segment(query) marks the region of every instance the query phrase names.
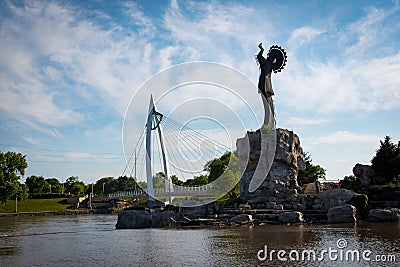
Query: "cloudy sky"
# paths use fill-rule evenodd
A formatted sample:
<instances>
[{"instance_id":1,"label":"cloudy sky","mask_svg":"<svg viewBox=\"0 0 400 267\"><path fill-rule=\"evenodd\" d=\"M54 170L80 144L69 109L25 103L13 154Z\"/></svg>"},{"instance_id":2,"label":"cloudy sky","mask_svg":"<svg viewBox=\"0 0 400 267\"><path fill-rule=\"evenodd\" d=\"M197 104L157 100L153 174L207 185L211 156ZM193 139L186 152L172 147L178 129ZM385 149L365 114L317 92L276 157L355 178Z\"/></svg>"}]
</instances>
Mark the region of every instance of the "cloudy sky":
<instances>
[{"instance_id":1,"label":"cloudy sky","mask_svg":"<svg viewBox=\"0 0 400 267\"><path fill-rule=\"evenodd\" d=\"M277 43L287 50L288 64L282 72L273 76L275 96L277 127L292 130L299 135L303 149L311 154L314 162L327 169L327 178L336 180L350 173L356 162L368 163L386 134L397 142L400 138L400 1L187 1L6 1L0 1L0 151L12 150L26 154L29 166L25 175L42 175L63 180L75 174L88 183L106 176L119 177L125 166L122 141L122 131L125 113L132 97L149 77L173 65L195 61L210 61L233 67L257 84L259 71L254 59L259 41L266 47ZM254 90L254 97L258 99L259 95Z\"/></svg>"}]
</instances>

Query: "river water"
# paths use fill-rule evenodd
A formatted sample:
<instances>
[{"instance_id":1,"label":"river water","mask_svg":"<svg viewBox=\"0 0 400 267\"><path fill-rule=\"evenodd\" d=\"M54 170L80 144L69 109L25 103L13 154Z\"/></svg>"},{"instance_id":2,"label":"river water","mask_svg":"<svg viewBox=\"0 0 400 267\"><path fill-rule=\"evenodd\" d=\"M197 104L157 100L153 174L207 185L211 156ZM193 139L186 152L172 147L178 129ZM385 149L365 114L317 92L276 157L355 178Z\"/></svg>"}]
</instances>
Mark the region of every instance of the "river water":
<instances>
[{"instance_id":1,"label":"river water","mask_svg":"<svg viewBox=\"0 0 400 267\"><path fill-rule=\"evenodd\" d=\"M116 215L81 215L77 216L0 217L0 266L158 266L277 266L281 265L294 266L400 266L400 223L360 223L356 226L352 225L271 225L248 227L181 229L151 229L115 230ZM278 259L277 250L283 251ZM315 259L310 251L316 251ZM350 250L360 253L351 255Z\"/></svg>"}]
</instances>

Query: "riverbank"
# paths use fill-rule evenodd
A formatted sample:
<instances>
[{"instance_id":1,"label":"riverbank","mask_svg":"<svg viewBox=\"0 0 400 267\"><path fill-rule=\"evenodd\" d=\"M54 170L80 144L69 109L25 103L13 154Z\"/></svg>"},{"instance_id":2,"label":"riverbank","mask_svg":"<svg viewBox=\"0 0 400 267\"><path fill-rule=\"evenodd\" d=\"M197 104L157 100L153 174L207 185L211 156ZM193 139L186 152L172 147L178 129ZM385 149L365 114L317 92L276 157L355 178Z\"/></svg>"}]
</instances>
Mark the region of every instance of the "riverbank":
<instances>
[{"instance_id":1,"label":"riverbank","mask_svg":"<svg viewBox=\"0 0 400 267\"><path fill-rule=\"evenodd\" d=\"M64 212L68 211L71 204L67 204L66 198L53 198L49 199L27 199L19 201L11 200L7 201L6 205L0 204L0 213L15 213L17 210L17 213L36 212L49 212L47 211L56 212Z\"/></svg>"},{"instance_id":2,"label":"riverbank","mask_svg":"<svg viewBox=\"0 0 400 267\"><path fill-rule=\"evenodd\" d=\"M94 212L89 210L67 210L65 211L48 211L28 212L18 212L16 213L14 212L0 213L0 217L4 217L23 216L47 216L66 215L71 215L90 214L94 214Z\"/></svg>"},{"instance_id":3,"label":"riverbank","mask_svg":"<svg viewBox=\"0 0 400 267\"><path fill-rule=\"evenodd\" d=\"M105 213L100 210L95 211L88 209L71 209L71 204L67 203L67 198L53 198L51 199L29 199L18 201L16 206L15 200L8 201L6 205L0 204L0 217L25 216L37 216L60 215L73 215L82 214L101 213Z\"/></svg>"},{"instance_id":4,"label":"riverbank","mask_svg":"<svg viewBox=\"0 0 400 267\"><path fill-rule=\"evenodd\" d=\"M0 217L15 216L35 216L58 215L68 215L91 214L103 214L112 213L113 209L109 209L107 205L106 207L99 206L94 209L90 209L87 207L77 209L75 204L68 203L66 198L53 198L49 199L29 199L18 201L16 206L15 200L8 201L6 205L0 204Z\"/></svg>"}]
</instances>

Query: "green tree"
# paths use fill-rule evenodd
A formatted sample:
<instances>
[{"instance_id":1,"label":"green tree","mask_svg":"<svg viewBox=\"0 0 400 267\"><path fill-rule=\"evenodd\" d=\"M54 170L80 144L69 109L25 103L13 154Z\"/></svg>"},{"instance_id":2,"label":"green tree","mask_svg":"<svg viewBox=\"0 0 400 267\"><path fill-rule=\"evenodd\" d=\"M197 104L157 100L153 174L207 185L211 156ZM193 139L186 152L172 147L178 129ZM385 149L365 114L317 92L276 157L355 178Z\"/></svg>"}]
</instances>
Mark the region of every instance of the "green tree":
<instances>
[{"instance_id":1,"label":"green tree","mask_svg":"<svg viewBox=\"0 0 400 267\"><path fill-rule=\"evenodd\" d=\"M62 193L63 189L62 185L58 179L54 178L49 178L45 180L47 181L46 182L51 186L51 193Z\"/></svg>"},{"instance_id":2,"label":"green tree","mask_svg":"<svg viewBox=\"0 0 400 267\"><path fill-rule=\"evenodd\" d=\"M142 190L147 190L147 182L143 181L139 181L138 184Z\"/></svg>"},{"instance_id":3,"label":"green tree","mask_svg":"<svg viewBox=\"0 0 400 267\"><path fill-rule=\"evenodd\" d=\"M115 192L119 191L119 189L118 180L113 177L105 177L96 181L95 185L94 186L94 193L97 194L104 194L106 195ZM104 188L104 193L103 191Z\"/></svg>"},{"instance_id":4,"label":"green tree","mask_svg":"<svg viewBox=\"0 0 400 267\"><path fill-rule=\"evenodd\" d=\"M227 195L229 199L234 199L239 197L240 191L240 183L239 185L240 177L240 171L238 165L238 160L237 156L233 153L229 152L229 158L230 159L226 159L227 154L225 154L220 158L222 159L226 162L228 160L228 163L223 174L222 175L222 180L225 185L224 186L232 189L225 195Z\"/></svg>"},{"instance_id":5,"label":"green tree","mask_svg":"<svg viewBox=\"0 0 400 267\"><path fill-rule=\"evenodd\" d=\"M179 179L176 175L172 175L171 178L172 183L176 185L181 186L185 183L184 182L180 180Z\"/></svg>"},{"instance_id":6,"label":"green tree","mask_svg":"<svg viewBox=\"0 0 400 267\"><path fill-rule=\"evenodd\" d=\"M33 175L28 177L27 176L25 184L28 186L29 193L32 194L39 194L48 193L49 191L49 184L45 179L43 176L37 176Z\"/></svg>"},{"instance_id":7,"label":"green tree","mask_svg":"<svg viewBox=\"0 0 400 267\"><path fill-rule=\"evenodd\" d=\"M86 190L85 190L86 188L84 183L80 181L76 182L75 182L70 189L70 193L76 196L80 196L84 195Z\"/></svg>"},{"instance_id":8,"label":"green tree","mask_svg":"<svg viewBox=\"0 0 400 267\"><path fill-rule=\"evenodd\" d=\"M128 177L125 175L126 176L121 176L117 178L118 187L118 191L125 191L132 190L135 188L135 184L137 189L138 187L134 178L132 177Z\"/></svg>"},{"instance_id":9,"label":"green tree","mask_svg":"<svg viewBox=\"0 0 400 267\"><path fill-rule=\"evenodd\" d=\"M187 179L184 183L183 181L183 186L197 186L204 185L208 184L208 176L206 175L199 175L201 176L196 176L192 179Z\"/></svg>"},{"instance_id":10,"label":"green tree","mask_svg":"<svg viewBox=\"0 0 400 267\"><path fill-rule=\"evenodd\" d=\"M4 153L0 151L0 201L5 204L10 197L18 193L20 189L19 179L23 176L28 165L26 161L26 156L20 153L12 152L8 152Z\"/></svg>"},{"instance_id":11,"label":"green tree","mask_svg":"<svg viewBox=\"0 0 400 267\"><path fill-rule=\"evenodd\" d=\"M240 192L240 188L239 184L240 178L240 172L238 166L238 159L235 153L229 152L225 152L220 158L216 158L206 164L205 169L208 173L208 182L216 182L217 187L224 191L230 189L226 196L221 198L227 198L232 199L237 198Z\"/></svg>"},{"instance_id":12,"label":"green tree","mask_svg":"<svg viewBox=\"0 0 400 267\"><path fill-rule=\"evenodd\" d=\"M164 178L165 176L163 172L159 172L153 176L153 188L158 190L166 188L165 187L165 180Z\"/></svg>"},{"instance_id":13,"label":"green tree","mask_svg":"<svg viewBox=\"0 0 400 267\"><path fill-rule=\"evenodd\" d=\"M29 194L28 190L30 190L27 188L29 187L24 184L19 183L19 187L17 193L18 194L11 197L13 198L17 197L19 200L23 200L28 198Z\"/></svg>"},{"instance_id":14,"label":"green tree","mask_svg":"<svg viewBox=\"0 0 400 267\"><path fill-rule=\"evenodd\" d=\"M299 185L301 185L314 182L320 180L325 180L326 178L326 170L322 167L320 165L316 165L312 163L311 155L307 152L305 154L305 163L306 167L305 170L300 170L297 177L297 182L298 180Z\"/></svg>"},{"instance_id":15,"label":"green tree","mask_svg":"<svg viewBox=\"0 0 400 267\"><path fill-rule=\"evenodd\" d=\"M371 160L372 167L377 175L383 178L388 183L393 181L400 173L400 142L396 145L392 142L390 136L385 136L384 141L380 140L380 146L376 152L375 156Z\"/></svg>"},{"instance_id":16,"label":"green tree","mask_svg":"<svg viewBox=\"0 0 400 267\"><path fill-rule=\"evenodd\" d=\"M220 158L216 158L212 160L206 164L205 169L209 174L208 175L208 182L212 182L219 178L224 172L228 166L229 163L232 156L232 152L225 152Z\"/></svg>"},{"instance_id":17,"label":"green tree","mask_svg":"<svg viewBox=\"0 0 400 267\"><path fill-rule=\"evenodd\" d=\"M68 178L65 183L65 188L67 193L72 194L76 196L84 195L86 190L85 184L81 181L79 181L79 177L77 176L72 176Z\"/></svg>"},{"instance_id":18,"label":"green tree","mask_svg":"<svg viewBox=\"0 0 400 267\"><path fill-rule=\"evenodd\" d=\"M352 190L360 189L361 187L361 183L359 179L358 179L353 175L347 175L349 176L345 176L339 183L340 187L347 189Z\"/></svg>"}]
</instances>

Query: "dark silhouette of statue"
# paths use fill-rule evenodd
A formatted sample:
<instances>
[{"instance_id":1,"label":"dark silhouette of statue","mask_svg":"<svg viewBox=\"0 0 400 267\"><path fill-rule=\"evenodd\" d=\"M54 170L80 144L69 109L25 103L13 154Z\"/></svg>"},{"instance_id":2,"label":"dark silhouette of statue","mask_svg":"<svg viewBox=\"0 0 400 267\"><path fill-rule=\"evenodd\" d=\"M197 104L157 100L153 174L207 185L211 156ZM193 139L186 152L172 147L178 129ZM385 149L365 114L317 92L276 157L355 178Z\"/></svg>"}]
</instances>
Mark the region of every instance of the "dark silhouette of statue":
<instances>
[{"instance_id":1,"label":"dark silhouette of statue","mask_svg":"<svg viewBox=\"0 0 400 267\"><path fill-rule=\"evenodd\" d=\"M266 58L263 55L264 49L262 45L262 43L261 43L257 46L261 49L260 50L257 56L257 59L259 63L260 67L260 75L258 85L259 90L269 105L272 113L272 117L275 118L274 105L272 97L274 94L271 81L272 67L272 62L270 62L271 58L270 57Z\"/></svg>"},{"instance_id":2,"label":"dark silhouette of statue","mask_svg":"<svg viewBox=\"0 0 400 267\"><path fill-rule=\"evenodd\" d=\"M258 46L260 50L256 58L258 60L260 67L260 73L258 85L259 90L263 97L264 107L267 103L271 112L271 118L274 119L275 115L274 105L272 97L274 94L271 81L271 76L272 72L276 73L281 71L285 66L287 61L286 52L280 46L274 45L270 47L268 54L266 59L263 55L264 49L261 42ZM268 125L267 121L269 121L266 113L266 117L264 123ZM265 106L266 112L267 110Z\"/></svg>"}]
</instances>

